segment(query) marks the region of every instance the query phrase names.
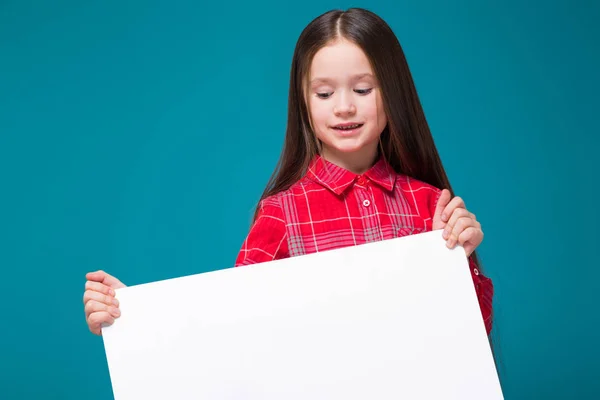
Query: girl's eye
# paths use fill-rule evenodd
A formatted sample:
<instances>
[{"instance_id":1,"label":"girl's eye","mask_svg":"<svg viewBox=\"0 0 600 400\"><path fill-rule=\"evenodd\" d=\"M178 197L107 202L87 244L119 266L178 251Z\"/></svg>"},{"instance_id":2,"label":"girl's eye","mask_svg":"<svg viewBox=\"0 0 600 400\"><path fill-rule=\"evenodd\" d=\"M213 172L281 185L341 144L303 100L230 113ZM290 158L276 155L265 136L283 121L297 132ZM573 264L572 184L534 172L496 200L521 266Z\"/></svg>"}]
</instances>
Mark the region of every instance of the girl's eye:
<instances>
[{"instance_id":1,"label":"girl's eye","mask_svg":"<svg viewBox=\"0 0 600 400\"><path fill-rule=\"evenodd\" d=\"M355 89L354 92L359 94L362 95L366 95L372 92L373 89L371 88L367 88L369 89ZM323 92L319 93L315 93L318 98L325 99L329 98L333 93L334 92Z\"/></svg>"}]
</instances>

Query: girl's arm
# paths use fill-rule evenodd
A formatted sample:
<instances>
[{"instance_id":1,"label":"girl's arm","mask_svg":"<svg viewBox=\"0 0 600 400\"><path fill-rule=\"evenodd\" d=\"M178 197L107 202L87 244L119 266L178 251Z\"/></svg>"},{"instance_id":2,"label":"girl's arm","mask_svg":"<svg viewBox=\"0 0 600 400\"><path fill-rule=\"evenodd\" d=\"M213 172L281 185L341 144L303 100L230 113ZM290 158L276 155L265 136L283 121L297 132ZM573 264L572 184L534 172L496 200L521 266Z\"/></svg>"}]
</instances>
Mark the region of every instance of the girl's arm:
<instances>
[{"instance_id":1,"label":"girl's arm","mask_svg":"<svg viewBox=\"0 0 600 400\"><path fill-rule=\"evenodd\" d=\"M476 264L472 254L469 258L470 269L476 292L488 336L490 334L493 326L492 320L493 310L492 303L494 292L494 287L491 279L490 279L484 275Z\"/></svg>"},{"instance_id":2,"label":"girl's arm","mask_svg":"<svg viewBox=\"0 0 600 400\"><path fill-rule=\"evenodd\" d=\"M259 213L248 234L237 257L235 267L265 262L288 257L286 225L283 212L276 198L270 198L261 202Z\"/></svg>"},{"instance_id":3,"label":"girl's arm","mask_svg":"<svg viewBox=\"0 0 600 400\"><path fill-rule=\"evenodd\" d=\"M480 265L477 264L475 253L470 252L468 257L470 270L474 285L487 333L490 334L492 329L492 320L493 310L492 303L494 292L493 282L483 274ZM445 229L447 225L440 220L439 214L449 202L449 198L441 199L442 191L437 188L430 194L428 208L430 214L428 218L432 223L432 229ZM458 224L454 224L455 219L450 214L448 217L448 223L453 227L457 227L452 230L455 235L460 237L461 229ZM459 200L457 208L451 207L457 215L466 215L465 210L460 210L460 208L466 209L463 202ZM475 222L468 227L478 227L475 229L480 229L480 224Z\"/></svg>"}]
</instances>

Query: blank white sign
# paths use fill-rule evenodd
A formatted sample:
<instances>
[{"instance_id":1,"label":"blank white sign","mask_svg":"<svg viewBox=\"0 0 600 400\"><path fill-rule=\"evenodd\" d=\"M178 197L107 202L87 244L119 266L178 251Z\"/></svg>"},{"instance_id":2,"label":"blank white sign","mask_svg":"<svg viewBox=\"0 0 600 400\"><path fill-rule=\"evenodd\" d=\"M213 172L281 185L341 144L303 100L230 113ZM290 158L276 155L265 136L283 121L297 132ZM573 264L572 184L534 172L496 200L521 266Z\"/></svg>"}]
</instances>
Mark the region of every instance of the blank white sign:
<instances>
[{"instance_id":1,"label":"blank white sign","mask_svg":"<svg viewBox=\"0 0 600 400\"><path fill-rule=\"evenodd\" d=\"M115 400L162 399L310 400L317 399L426 399L495 400L503 397L464 250L460 247L447 249L440 230L411 236L238 268L232 268L116 290L123 314L112 326L103 328L103 338Z\"/></svg>"}]
</instances>

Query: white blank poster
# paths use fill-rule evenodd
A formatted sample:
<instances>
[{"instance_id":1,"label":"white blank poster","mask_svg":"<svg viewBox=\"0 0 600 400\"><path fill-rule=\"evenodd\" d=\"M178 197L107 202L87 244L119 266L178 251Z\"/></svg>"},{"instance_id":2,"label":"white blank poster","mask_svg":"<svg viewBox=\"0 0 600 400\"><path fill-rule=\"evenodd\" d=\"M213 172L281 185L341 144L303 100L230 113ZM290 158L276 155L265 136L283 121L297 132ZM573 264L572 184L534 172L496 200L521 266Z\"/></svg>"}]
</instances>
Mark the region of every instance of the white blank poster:
<instances>
[{"instance_id":1,"label":"white blank poster","mask_svg":"<svg viewBox=\"0 0 600 400\"><path fill-rule=\"evenodd\" d=\"M495 400L503 397L464 250L460 247L447 249L440 230L406 237L239 268L232 268L116 290L123 314L112 326L103 328L103 338L115 400L151 399L258 400L357 399L426 399Z\"/></svg>"}]
</instances>

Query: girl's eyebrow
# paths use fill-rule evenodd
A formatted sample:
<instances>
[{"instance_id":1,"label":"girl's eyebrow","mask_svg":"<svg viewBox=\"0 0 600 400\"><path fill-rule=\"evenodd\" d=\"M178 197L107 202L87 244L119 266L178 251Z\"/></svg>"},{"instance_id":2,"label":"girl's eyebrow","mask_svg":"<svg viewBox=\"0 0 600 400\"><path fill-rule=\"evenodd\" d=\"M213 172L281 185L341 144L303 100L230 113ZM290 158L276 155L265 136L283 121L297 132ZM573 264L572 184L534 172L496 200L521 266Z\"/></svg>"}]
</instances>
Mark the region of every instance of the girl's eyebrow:
<instances>
[{"instance_id":1,"label":"girl's eyebrow","mask_svg":"<svg viewBox=\"0 0 600 400\"><path fill-rule=\"evenodd\" d=\"M361 73L355 75L351 77L351 81L356 81L365 78L373 78L373 75L370 73ZM324 78L318 77L311 80L311 84L324 83L331 83L335 80L328 78Z\"/></svg>"}]
</instances>

